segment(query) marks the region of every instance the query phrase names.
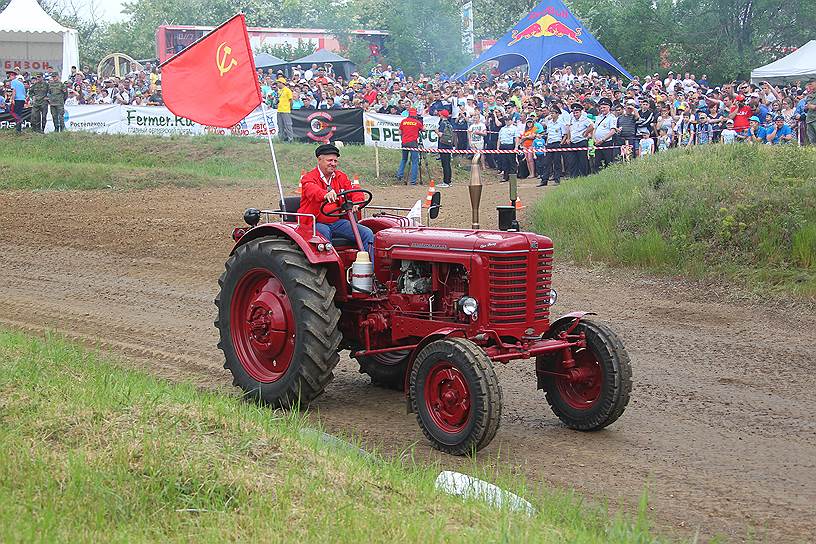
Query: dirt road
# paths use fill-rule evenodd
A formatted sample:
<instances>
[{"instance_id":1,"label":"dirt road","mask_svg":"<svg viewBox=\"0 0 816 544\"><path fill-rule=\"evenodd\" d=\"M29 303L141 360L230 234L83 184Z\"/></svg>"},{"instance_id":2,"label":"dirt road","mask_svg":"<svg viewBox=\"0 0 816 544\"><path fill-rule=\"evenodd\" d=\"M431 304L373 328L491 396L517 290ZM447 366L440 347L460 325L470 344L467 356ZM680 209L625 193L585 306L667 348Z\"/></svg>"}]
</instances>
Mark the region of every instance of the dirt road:
<instances>
[{"instance_id":1,"label":"dirt road","mask_svg":"<svg viewBox=\"0 0 816 544\"><path fill-rule=\"evenodd\" d=\"M498 368L506 404L499 436L480 458L488 461L500 451L503 463L512 462L531 479L569 487L594 498L632 507L647 484L657 524L689 535L698 529L704 537L719 533L739 542L750 532L769 542L803 542L816 535L816 361L816 318L811 310L781 310L749 304L711 300L697 286L684 282L655 279L626 272L578 268L558 262L554 283L560 295L556 313L589 308L622 335L633 362L635 383L630 406L618 422L602 433L582 434L563 429L536 389L532 366L514 363ZM270 192L258 189L164 189L139 191L0 193L0 325L36 332L53 330L122 355L129 364L168 378L231 391L212 325L217 278L230 247L229 233L246 206L268 206ZM314 408L330 431L362 435L368 444L394 453L415 445L418 453L453 467L462 462L431 451L411 414L407 415L400 394L371 387L348 358L343 358L329 389ZM469 216L465 187L446 189L442 222L467 227ZM377 203L401 204L425 195L422 189L395 188L377 191ZM488 185L483 201L484 226L495 225L494 205L504 203L505 186ZM528 204L539 192L528 183L520 191Z\"/></svg>"}]
</instances>

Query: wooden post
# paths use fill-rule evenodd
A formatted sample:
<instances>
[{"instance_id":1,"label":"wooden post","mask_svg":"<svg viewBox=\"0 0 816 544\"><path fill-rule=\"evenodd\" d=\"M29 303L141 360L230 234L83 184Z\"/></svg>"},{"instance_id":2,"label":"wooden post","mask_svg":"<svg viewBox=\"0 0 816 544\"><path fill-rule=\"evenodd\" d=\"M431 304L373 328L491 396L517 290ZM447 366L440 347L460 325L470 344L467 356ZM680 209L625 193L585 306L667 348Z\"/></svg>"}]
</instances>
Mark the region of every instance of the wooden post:
<instances>
[{"instance_id":1,"label":"wooden post","mask_svg":"<svg viewBox=\"0 0 816 544\"><path fill-rule=\"evenodd\" d=\"M379 180L380 176L380 170L379 153L378 146L376 142L375 142L374 146L375 156L375 166L376 176Z\"/></svg>"}]
</instances>

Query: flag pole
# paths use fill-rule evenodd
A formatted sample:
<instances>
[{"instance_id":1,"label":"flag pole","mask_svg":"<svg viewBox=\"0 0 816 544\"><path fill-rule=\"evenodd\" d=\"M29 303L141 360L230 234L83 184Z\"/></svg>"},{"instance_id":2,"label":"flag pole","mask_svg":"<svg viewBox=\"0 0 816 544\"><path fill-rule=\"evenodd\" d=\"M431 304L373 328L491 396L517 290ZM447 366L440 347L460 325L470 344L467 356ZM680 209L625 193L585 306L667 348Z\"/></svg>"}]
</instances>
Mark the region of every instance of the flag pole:
<instances>
[{"instance_id":1,"label":"flag pole","mask_svg":"<svg viewBox=\"0 0 816 544\"><path fill-rule=\"evenodd\" d=\"M261 103L264 119L264 123L266 127L266 133L272 157L277 185L280 196L279 204L283 209L284 203L284 193L279 172L278 165L272 139L271 131L268 122L266 105L263 99Z\"/></svg>"}]
</instances>

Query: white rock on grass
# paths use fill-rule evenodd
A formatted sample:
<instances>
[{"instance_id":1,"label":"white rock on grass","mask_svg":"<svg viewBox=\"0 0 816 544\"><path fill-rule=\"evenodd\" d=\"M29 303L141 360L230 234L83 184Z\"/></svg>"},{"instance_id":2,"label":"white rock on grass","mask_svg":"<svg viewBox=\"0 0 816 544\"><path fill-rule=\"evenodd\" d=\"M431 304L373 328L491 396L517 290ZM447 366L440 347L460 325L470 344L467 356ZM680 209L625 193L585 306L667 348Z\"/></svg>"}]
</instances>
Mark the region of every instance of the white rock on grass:
<instances>
[{"instance_id":1,"label":"white rock on grass","mask_svg":"<svg viewBox=\"0 0 816 544\"><path fill-rule=\"evenodd\" d=\"M529 515L533 515L536 511L532 504L512 492L504 490L493 484L464 474L451 471L443 471L438 476L435 483L437 489L446 493L463 497L481 500L496 508L506 507L511 510L525 512Z\"/></svg>"}]
</instances>

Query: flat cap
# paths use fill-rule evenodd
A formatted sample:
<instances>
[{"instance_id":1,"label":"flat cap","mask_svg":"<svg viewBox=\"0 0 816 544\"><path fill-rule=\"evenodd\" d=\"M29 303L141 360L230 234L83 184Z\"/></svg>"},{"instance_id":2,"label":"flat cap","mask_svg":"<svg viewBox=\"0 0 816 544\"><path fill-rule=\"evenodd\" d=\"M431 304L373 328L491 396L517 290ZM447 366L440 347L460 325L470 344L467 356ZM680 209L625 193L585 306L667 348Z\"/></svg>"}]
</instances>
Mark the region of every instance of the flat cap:
<instances>
[{"instance_id":1,"label":"flat cap","mask_svg":"<svg viewBox=\"0 0 816 544\"><path fill-rule=\"evenodd\" d=\"M322 144L315 149L315 156L318 157L322 155L335 155L340 156L340 151L335 145L331 144Z\"/></svg>"}]
</instances>

